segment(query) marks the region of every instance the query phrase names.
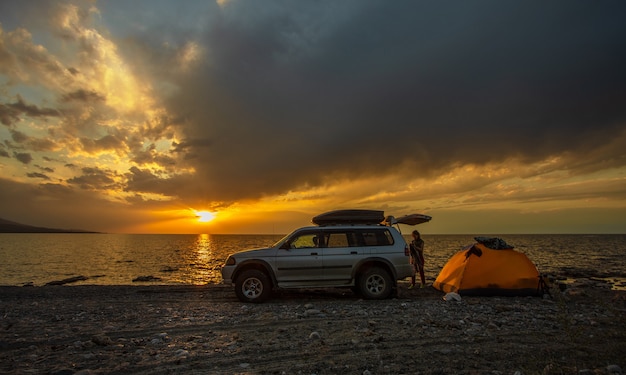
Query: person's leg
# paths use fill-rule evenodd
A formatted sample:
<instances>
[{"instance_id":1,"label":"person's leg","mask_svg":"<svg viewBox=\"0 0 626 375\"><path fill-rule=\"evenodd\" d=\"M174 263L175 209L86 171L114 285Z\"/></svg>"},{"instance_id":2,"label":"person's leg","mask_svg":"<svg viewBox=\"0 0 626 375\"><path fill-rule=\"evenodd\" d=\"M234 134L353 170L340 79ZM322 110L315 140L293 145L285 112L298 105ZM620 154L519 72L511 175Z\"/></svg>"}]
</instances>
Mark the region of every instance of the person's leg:
<instances>
[{"instance_id":1,"label":"person's leg","mask_svg":"<svg viewBox=\"0 0 626 375\"><path fill-rule=\"evenodd\" d=\"M421 287L424 287L425 285L425 276L423 267L419 267L419 270L421 282Z\"/></svg>"},{"instance_id":2,"label":"person's leg","mask_svg":"<svg viewBox=\"0 0 626 375\"><path fill-rule=\"evenodd\" d=\"M423 288L425 285L424 263L424 258L422 254L419 254L419 262L418 267L419 265L419 270L421 282L421 287Z\"/></svg>"}]
</instances>

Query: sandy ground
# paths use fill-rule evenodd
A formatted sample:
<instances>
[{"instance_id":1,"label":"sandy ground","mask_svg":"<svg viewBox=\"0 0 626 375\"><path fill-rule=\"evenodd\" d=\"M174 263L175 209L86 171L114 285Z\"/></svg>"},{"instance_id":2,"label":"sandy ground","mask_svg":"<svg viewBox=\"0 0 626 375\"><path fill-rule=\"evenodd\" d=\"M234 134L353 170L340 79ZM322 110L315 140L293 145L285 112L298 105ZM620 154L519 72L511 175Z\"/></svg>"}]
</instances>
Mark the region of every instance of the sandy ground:
<instances>
[{"instance_id":1,"label":"sandy ground","mask_svg":"<svg viewBox=\"0 0 626 375\"><path fill-rule=\"evenodd\" d=\"M192 286L78 286L0 287L0 374L179 374L184 373L215 374L619 374L626 366L626 292L612 290L602 283L587 280L570 286L564 292L554 288L551 298L529 297L465 297L459 302L443 301L443 293L430 288L409 290L401 283L397 298L381 301L365 301L345 290L283 292L261 305L243 304L237 301L232 288L224 285Z\"/></svg>"}]
</instances>

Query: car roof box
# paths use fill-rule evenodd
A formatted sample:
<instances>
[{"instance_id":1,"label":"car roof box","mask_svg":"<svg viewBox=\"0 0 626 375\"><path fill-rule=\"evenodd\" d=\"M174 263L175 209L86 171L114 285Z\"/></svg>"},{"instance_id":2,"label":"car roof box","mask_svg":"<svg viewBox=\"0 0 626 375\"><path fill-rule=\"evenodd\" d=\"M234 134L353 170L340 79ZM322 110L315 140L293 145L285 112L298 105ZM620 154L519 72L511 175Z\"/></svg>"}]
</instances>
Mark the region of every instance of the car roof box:
<instances>
[{"instance_id":1,"label":"car roof box","mask_svg":"<svg viewBox=\"0 0 626 375\"><path fill-rule=\"evenodd\" d=\"M385 220L384 213L383 211L375 210L349 209L351 210L340 210L330 211L313 217L312 223L320 226L331 225L338 225L379 224Z\"/></svg>"}]
</instances>

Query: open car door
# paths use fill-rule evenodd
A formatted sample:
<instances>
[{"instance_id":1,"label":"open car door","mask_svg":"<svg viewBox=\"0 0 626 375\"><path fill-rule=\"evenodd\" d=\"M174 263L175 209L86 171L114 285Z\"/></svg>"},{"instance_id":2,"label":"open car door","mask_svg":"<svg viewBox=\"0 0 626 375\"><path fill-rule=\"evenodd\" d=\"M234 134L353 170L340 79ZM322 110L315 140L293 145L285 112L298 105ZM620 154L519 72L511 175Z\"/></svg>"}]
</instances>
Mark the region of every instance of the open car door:
<instances>
[{"instance_id":1,"label":"open car door","mask_svg":"<svg viewBox=\"0 0 626 375\"><path fill-rule=\"evenodd\" d=\"M388 216L385 220L384 224L391 226L391 225L404 224L412 226L428 222L433 218L431 216L420 214L411 214L396 218L392 216Z\"/></svg>"},{"instance_id":2,"label":"open car door","mask_svg":"<svg viewBox=\"0 0 626 375\"><path fill-rule=\"evenodd\" d=\"M433 218L427 215L419 214L411 214L396 218L393 216L387 216L383 223L388 226L396 225L397 230L402 233L401 229L399 224L403 224L412 226L428 222Z\"/></svg>"}]
</instances>

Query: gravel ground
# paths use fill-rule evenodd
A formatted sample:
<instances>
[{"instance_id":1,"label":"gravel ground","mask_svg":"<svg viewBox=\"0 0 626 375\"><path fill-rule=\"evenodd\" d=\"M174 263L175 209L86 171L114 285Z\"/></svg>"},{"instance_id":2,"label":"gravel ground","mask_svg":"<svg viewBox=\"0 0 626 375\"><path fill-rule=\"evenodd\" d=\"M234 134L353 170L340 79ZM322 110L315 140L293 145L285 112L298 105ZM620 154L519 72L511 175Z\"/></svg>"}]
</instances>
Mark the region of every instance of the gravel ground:
<instances>
[{"instance_id":1,"label":"gravel ground","mask_svg":"<svg viewBox=\"0 0 626 375\"><path fill-rule=\"evenodd\" d=\"M442 293L431 288L408 290L405 283L400 285L397 298L381 301L365 301L345 290L281 292L265 304L243 304L237 301L232 288L224 285L190 286L78 286L0 287L0 374L213 374L621 374L626 365L626 292L612 290L600 281L581 280L564 290L553 289L550 297L463 297L461 301L444 301Z\"/></svg>"}]
</instances>

